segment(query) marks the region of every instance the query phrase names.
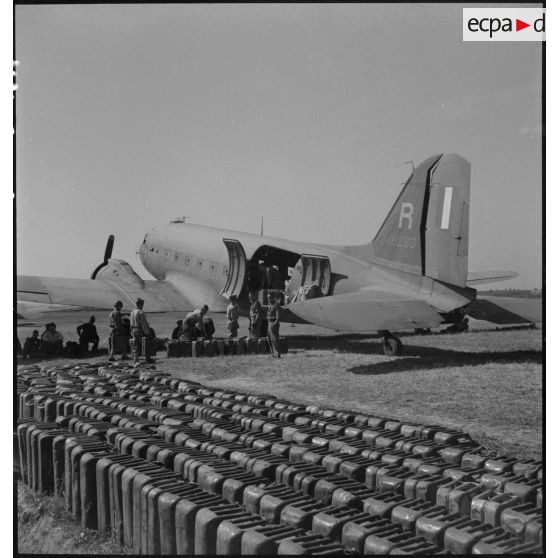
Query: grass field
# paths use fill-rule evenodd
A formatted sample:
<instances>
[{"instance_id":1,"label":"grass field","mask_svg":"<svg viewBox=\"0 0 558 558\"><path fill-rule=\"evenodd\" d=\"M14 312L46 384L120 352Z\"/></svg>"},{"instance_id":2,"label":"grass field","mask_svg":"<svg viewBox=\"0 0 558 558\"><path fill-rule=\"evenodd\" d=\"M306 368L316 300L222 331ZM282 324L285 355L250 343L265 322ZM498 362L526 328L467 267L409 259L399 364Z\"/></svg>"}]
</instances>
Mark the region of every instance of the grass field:
<instances>
[{"instance_id":1,"label":"grass field","mask_svg":"<svg viewBox=\"0 0 558 558\"><path fill-rule=\"evenodd\" d=\"M158 352L157 368L178 377L193 379L212 387L224 387L254 393L268 393L299 403L316 404L324 408L344 409L425 424L436 424L464 430L490 450L506 455L540 458L542 451L542 382L543 344L541 330L532 329L488 330L485 323L470 321L474 331L462 334L400 335L406 348L402 357L384 357L378 337L334 332L313 326L282 324L280 333L288 338L289 351L280 361L265 354L208 358L169 358ZM24 485L18 488L18 549L20 553L103 554L127 554L129 550L94 532L81 529L65 512L63 500L34 494ZM42 331L44 322L54 321L67 340L76 339L75 327L88 319L90 311L64 311L25 317L18 321L18 334L21 341L36 328ZM160 337L168 336L180 314L150 314L148 318ZM108 335L105 317L98 314L98 328L102 341ZM213 315L219 335L225 335L225 323L223 315ZM42 365L69 364L80 360L52 359L37 362ZM93 361L105 361L104 355L86 359Z\"/></svg>"},{"instance_id":2,"label":"grass field","mask_svg":"<svg viewBox=\"0 0 558 558\"><path fill-rule=\"evenodd\" d=\"M439 425L462 429L488 448L502 454L540 458L542 445L542 333L535 329L488 330L480 329L463 334L401 335L405 349L402 357L387 357L383 355L379 341L375 336L336 333L316 326L281 324L281 334L289 338L289 353L279 360L263 355L253 355L192 359L167 359L163 352L158 354L158 368L175 376L193 379L212 387L227 387L254 393L269 393L295 402L356 411L414 422ZM47 321L54 321L67 339L76 339L75 327L86 320L91 313L86 311L64 311L23 318L18 324L18 333L21 340ZM168 336L180 314L150 314L148 318L160 337ZM107 337L106 316L97 313L100 339ZM224 315L214 317L218 335L225 335ZM472 328L485 327L483 323L471 321ZM241 323L241 334L246 332L246 323Z\"/></svg>"}]
</instances>

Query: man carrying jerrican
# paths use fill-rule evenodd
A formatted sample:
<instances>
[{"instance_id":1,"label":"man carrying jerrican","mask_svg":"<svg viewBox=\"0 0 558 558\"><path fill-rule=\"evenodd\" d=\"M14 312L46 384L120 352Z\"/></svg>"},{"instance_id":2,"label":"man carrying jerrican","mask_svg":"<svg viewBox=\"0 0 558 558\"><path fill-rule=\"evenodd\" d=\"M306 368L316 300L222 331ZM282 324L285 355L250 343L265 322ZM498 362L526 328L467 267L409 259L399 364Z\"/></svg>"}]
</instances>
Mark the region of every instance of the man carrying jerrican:
<instances>
[{"instance_id":1,"label":"man carrying jerrican","mask_svg":"<svg viewBox=\"0 0 558 558\"><path fill-rule=\"evenodd\" d=\"M127 341L125 328L122 319L121 310L124 304L119 300L114 303L114 309L109 316L109 328L110 332L109 337L109 361L113 361L115 360L114 356L116 352L121 351L122 355L120 360L127 360Z\"/></svg>"},{"instance_id":2,"label":"man carrying jerrican","mask_svg":"<svg viewBox=\"0 0 558 558\"><path fill-rule=\"evenodd\" d=\"M261 328L263 317L263 312L262 307L257 297L257 293L252 290L249 294L250 305L249 314L249 329L250 337L255 338L261 337Z\"/></svg>"},{"instance_id":3,"label":"man carrying jerrican","mask_svg":"<svg viewBox=\"0 0 558 558\"><path fill-rule=\"evenodd\" d=\"M131 312L130 317L133 343L132 346L132 352L134 363L139 362L139 355L141 354L142 346L142 337L149 337L151 334L150 327L143 309L144 305L144 300L139 297L136 301L136 308ZM150 363L154 362L149 355L146 358L146 362Z\"/></svg>"},{"instance_id":4,"label":"man carrying jerrican","mask_svg":"<svg viewBox=\"0 0 558 558\"><path fill-rule=\"evenodd\" d=\"M91 316L88 322L84 323L77 327L77 333L79 337L79 342L80 348L83 353L87 353L89 348L89 343L93 343L92 344L91 352L94 353L98 350L99 340L95 324L95 317Z\"/></svg>"},{"instance_id":5,"label":"man carrying jerrican","mask_svg":"<svg viewBox=\"0 0 558 558\"><path fill-rule=\"evenodd\" d=\"M183 322L183 332L189 340L196 340L199 336L208 339L214 334L214 326L213 331L209 331L208 325L203 318L208 311L208 305L204 305L199 309L194 310L187 314ZM210 325L213 325L212 320Z\"/></svg>"},{"instance_id":6,"label":"man carrying jerrican","mask_svg":"<svg viewBox=\"0 0 558 558\"><path fill-rule=\"evenodd\" d=\"M239 322L238 321L239 313L239 309L237 301L237 297L234 295L229 296L230 303L227 308L227 318L228 320L227 327L230 332L229 338L230 337L235 339L238 335Z\"/></svg>"}]
</instances>

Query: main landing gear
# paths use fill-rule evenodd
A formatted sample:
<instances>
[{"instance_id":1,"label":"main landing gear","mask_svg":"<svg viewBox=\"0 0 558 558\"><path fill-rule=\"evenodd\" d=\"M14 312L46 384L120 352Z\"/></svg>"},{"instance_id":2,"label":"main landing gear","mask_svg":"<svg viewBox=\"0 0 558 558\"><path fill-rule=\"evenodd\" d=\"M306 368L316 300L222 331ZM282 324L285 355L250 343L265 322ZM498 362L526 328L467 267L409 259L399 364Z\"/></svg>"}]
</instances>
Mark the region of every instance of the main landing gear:
<instances>
[{"instance_id":1,"label":"main landing gear","mask_svg":"<svg viewBox=\"0 0 558 558\"><path fill-rule=\"evenodd\" d=\"M379 333L383 336L382 343L383 351L386 356L398 356L402 354L403 345L400 339L392 334L388 331L383 331Z\"/></svg>"}]
</instances>

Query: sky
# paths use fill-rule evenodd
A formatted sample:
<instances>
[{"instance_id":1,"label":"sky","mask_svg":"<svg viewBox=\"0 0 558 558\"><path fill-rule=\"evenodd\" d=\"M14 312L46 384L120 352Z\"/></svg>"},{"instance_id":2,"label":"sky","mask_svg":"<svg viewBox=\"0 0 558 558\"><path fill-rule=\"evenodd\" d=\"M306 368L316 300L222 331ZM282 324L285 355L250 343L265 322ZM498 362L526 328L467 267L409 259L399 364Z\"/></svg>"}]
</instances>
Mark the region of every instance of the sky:
<instances>
[{"instance_id":1,"label":"sky","mask_svg":"<svg viewBox=\"0 0 558 558\"><path fill-rule=\"evenodd\" d=\"M462 4L154 5L16 5L16 56L17 60L16 139L17 272L21 274L87 278L102 258L108 234L117 236L113 256L127 260L142 277L149 277L135 253L147 230L183 215L192 223L258 233L263 215L265 234L295 240L344 245L366 243L373 238L411 171L409 159L416 164L436 153L457 152L472 163L469 270L516 270L521 277L496 286L504 288L534 288L542 285L542 163L541 130L542 60L540 42L462 42Z\"/></svg>"}]
</instances>

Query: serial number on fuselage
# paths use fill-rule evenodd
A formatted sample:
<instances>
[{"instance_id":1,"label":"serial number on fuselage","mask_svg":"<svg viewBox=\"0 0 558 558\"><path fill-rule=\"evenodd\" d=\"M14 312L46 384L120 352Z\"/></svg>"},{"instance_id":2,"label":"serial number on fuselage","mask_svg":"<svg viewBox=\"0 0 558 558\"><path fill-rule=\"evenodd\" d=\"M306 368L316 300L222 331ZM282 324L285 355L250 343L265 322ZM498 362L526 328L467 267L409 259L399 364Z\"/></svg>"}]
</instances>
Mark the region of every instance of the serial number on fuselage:
<instances>
[{"instance_id":1,"label":"serial number on fuselage","mask_svg":"<svg viewBox=\"0 0 558 558\"><path fill-rule=\"evenodd\" d=\"M385 237L385 242L387 245L405 249L414 249L417 245L417 239L415 236L399 235L392 234Z\"/></svg>"}]
</instances>

